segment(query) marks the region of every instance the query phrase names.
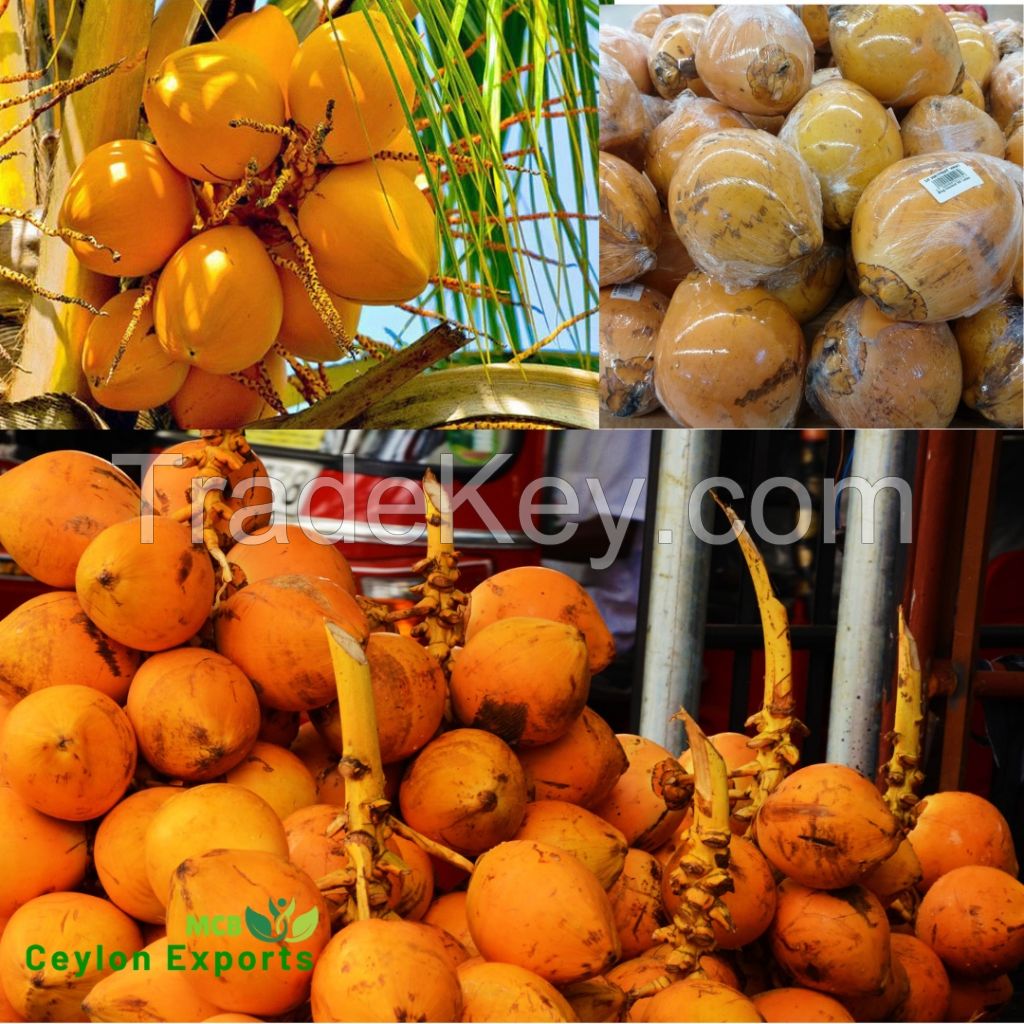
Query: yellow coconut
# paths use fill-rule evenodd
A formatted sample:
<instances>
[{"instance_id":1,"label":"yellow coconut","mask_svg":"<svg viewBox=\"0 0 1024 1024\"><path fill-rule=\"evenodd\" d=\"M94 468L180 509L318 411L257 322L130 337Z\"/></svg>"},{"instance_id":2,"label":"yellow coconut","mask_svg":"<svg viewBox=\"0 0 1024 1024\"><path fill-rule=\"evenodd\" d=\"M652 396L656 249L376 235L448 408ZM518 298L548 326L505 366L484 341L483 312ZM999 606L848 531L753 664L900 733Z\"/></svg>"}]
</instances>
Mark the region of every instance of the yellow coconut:
<instances>
[{"instance_id":1,"label":"yellow coconut","mask_svg":"<svg viewBox=\"0 0 1024 1024\"><path fill-rule=\"evenodd\" d=\"M58 226L91 235L102 245L115 249L120 258L115 261L111 252L83 241L68 242L80 263L96 272L115 276L136 277L158 270L189 236L195 217L195 202L189 182L166 158L156 146L140 140L126 139L109 142L96 148L87 155L69 181L58 216Z\"/></svg>"},{"instance_id":2,"label":"yellow coconut","mask_svg":"<svg viewBox=\"0 0 1024 1024\"><path fill-rule=\"evenodd\" d=\"M197 858L208 851L229 848L235 851L261 851L287 857L288 845L283 823L268 803L256 794L240 786L221 783L212 783L185 790L170 798L155 811L146 829L144 845L147 877L158 900L166 906L169 897L171 881L178 867L188 858Z\"/></svg>"},{"instance_id":3,"label":"yellow coconut","mask_svg":"<svg viewBox=\"0 0 1024 1024\"><path fill-rule=\"evenodd\" d=\"M159 341L170 356L217 375L241 371L262 359L278 336L283 314L283 296L276 269L256 235L246 227L224 226L201 233L177 251L161 274L154 299L154 320Z\"/></svg>"},{"instance_id":4,"label":"yellow coconut","mask_svg":"<svg viewBox=\"0 0 1024 1024\"><path fill-rule=\"evenodd\" d=\"M387 20L381 12L359 11L333 19L316 29L304 40L291 66L287 94L291 115L306 131L312 131L324 118L328 102L334 100L333 129L325 142L324 159L334 164L346 164L366 160L394 137L405 122L403 106L412 106L416 94L412 76Z\"/></svg>"},{"instance_id":5,"label":"yellow coconut","mask_svg":"<svg viewBox=\"0 0 1024 1024\"><path fill-rule=\"evenodd\" d=\"M266 169L277 156L283 140L277 135L260 132L250 127L231 127L232 120L243 118L266 124L282 125L285 115L285 98L273 73L257 56L243 48L225 42L209 42L181 48L165 58L155 75L146 82L143 99L147 120L162 154L177 168L192 179L216 182L241 180L250 161L255 161L258 172Z\"/></svg>"},{"instance_id":6,"label":"yellow coconut","mask_svg":"<svg viewBox=\"0 0 1024 1024\"><path fill-rule=\"evenodd\" d=\"M183 385L168 404L176 425L183 429L237 428L255 420L274 415L275 411L265 400L259 389L261 380L280 396L286 390L287 364L281 356L271 351L260 362L245 368L241 373L231 376L209 373L196 366L191 367Z\"/></svg>"},{"instance_id":7,"label":"yellow coconut","mask_svg":"<svg viewBox=\"0 0 1024 1024\"><path fill-rule=\"evenodd\" d=\"M277 340L290 352L304 359L315 362L334 361L345 353L317 311L299 277L288 268L276 265L283 298L283 314ZM362 307L328 291L328 296L340 319L347 340L351 345L356 335ZM298 258L294 248L289 242L275 247L271 251L289 261L298 263Z\"/></svg>"},{"instance_id":8,"label":"yellow coconut","mask_svg":"<svg viewBox=\"0 0 1024 1024\"><path fill-rule=\"evenodd\" d=\"M0 986L16 1011L26 1019L37 1021L77 1022L89 1020L81 1005L82 1001L99 981L112 974L115 953L127 963L143 946L142 937L134 921L108 901L76 892L58 892L40 896L24 905L11 917L0 939ZM56 951L66 953L62 963L54 963ZM99 953L101 947L107 955L101 959ZM30 947L35 947L31 956L27 955Z\"/></svg>"},{"instance_id":9,"label":"yellow coconut","mask_svg":"<svg viewBox=\"0 0 1024 1024\"><path fill-rule=\"evenodd\" d=\"M558 985L597 976L615 963L621 951L611 904L594 875L575 857L546 844L529 840L519 840L499 844L479 858L468 888L467 917L473 939L486 959L516 964Z\"/></svg>"},{"instance_id":10,"label":"yellow coconut","mask_svg":"<svg viewBox=\"0 0 1024 1024\"><path fill-rule=\"evenodd\" d=\"M336 294L363 304L390 304L408 301L418 295L437 271L439 257L435 217L428 201L408 177L389 162L365 162L334 169L320 180L299 206L299 226L310 246L323 284Z\"/></svg>"},{"instance_id":11,"label":"yellow coconut","mask_svg":"<svg viewBox=\"0 0 1024 1024\"><path fill-rule=\"evenodd\" d=\"M238 15L230 19L219 32L219 41L244 49L263 64L271 73L280 86L282 94L286 94L290 69L294 58L299 48L299 40L291 23L278 7L269 4L257 11Z\"/></svg>"},{"instance_id":12,"label":"yellow coconut","mask_svg":"<svg viewBox=\"0 0 1024 1024\"><path fill-rule=\"evenodd\" d=\"M130 289L113 296L101 309L101 315L93 319L87 333L82 352L82 369L93 398L100 404L114 410L131 411L148 409L164 404L180 390L188 373L188 365L174 358L161 346L153 324L152 303L147 304L129 338L123 355L112 375L110 370L132 316L135 303L142 294L142 289Z\"/></svg>"}]
</instances>

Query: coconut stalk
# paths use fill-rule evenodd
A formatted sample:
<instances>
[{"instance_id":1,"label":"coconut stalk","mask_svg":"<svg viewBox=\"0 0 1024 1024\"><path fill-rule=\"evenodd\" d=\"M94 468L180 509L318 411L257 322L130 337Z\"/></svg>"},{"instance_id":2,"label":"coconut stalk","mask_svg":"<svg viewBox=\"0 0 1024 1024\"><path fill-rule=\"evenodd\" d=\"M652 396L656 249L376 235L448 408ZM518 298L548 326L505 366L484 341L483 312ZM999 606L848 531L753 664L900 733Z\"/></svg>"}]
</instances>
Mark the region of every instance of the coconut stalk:
<instances>
[{"instance_id":1,"label":"coconut stalk","mask_svg":"<svg viewBox=\"0 0 1024 1024\"><path fill-rule=\"evenodd\" d=\"M145 70L145 57L153 16L154 0L86 0L71 74L73 78L120 61L119 67L107 77L68 97L63 104L63 126L52 172L48 209L48 223L55 224L59 205L73 172L88 153L105 142L136 136ZM86 309L34 295L25 325L19 365L13 374L7 399L17 401L49 392L84 393L85 386L80 364L83 339L93 317ZM36 285L52 293L74 297L98 308L116 292L118 279L91 272L81 265L69 247L60 238L42 237ZM26 142L19 137L14 144L22 149Z\"/></svg>"},{"instance_id":2,"label":"coconut stalk","mask_svg":"<svg viewBox=\"0 0 1024 1024\"><path fill-rule=\"evenodd\" d=\"M913 826L913 810L918 801L917 789L924 780L924 773L920 770L921 756L921 732L924 716L922 676L916 642L907 625L901 604L898 611L898 669L894 729L885 738L893 743L892 755L881 771L882 779L886 786L883 797L905 832Z\"/></svg>"},{"instance_id":3,"label":"coconut stalk","mask_svg":"<svg viewBox=\"0 0 1024 1024\"><path fill-rule=\"evenodd\" d=\"M386 840L394 832L414 842L427 852L469 872L474 868L472 862L422 835L390 814L390 803L384 795L384 780L370 667L363 645L337 625L327 622L325 626L337 687L339 716L342 723L342 753L338 768L345 781L345 810L330 826L329 834L344 829L344 844L353 870L346 872L336 872L317 881L320 888L331 895L346 890L351 894L341 909L342 923L392 915L388 905L389 889L386 876L408 872L408 867L399 856L385 847Z\"/></svg>"},{"instance_id":4,"label":"coconut stalk","mask_svg":"<svg viewBox=\"0 0 1024 1024\"><path fill-rule=\"evenodd\" d=\"M337 687L339 716L342 722L342 753L338 768L345 780L344 845L354 870L355 913L346 915L353 920L367 920L387 905L387 890L377 863L384 851L384 842L387 837L386 821L389 804L384 795L384 776L380 753L374 698L369 663L362 645L337 625L327 622L325 626Z\"/></svg>"},{"instance_id":5,"label":"coconut stalk","mask_svg":"<svg viewBox=\"0 0 1024 1024\"><path fill-rule=\"evenodd\" d=\"M457 587L460 573L458 567L459 552L454 549L450 500L432 472L428 469L422 481L427 531L427 552L425 557L414 564L411 569L425 581L410 588L419 600L411 607L393 612L373 601L360 600L364 611L373 623L384 627L399 621L415 619L412 634L440 664L446 675L450 674L452 652L463 643L465 627L463 611L469 597Z\"/></svg>"},{"instance_id":6,"label":"coconut stalk","mask_svg":"<svg viewBox=\"0 0 1024 1024\"><path fill-rule=\"evenodd\" d=\"M730 816L729 775L725 761L690 715L682 708L675 717L683 722L693 759L693 822L683 842L684 853L670 879L670 885L683 899L670 925L655 932L655 941L667 941L674 947L666 962L666 975L639 989L633 999L643 998L688 975L702 976L701 958L715 949L714 922L725 928L732 928L731 918L720 896L734 888L729 872Z\"/></svg>"},{"instance_id":7,"label":"coconut stalk","mask_svg":"<svg viewBox=\"0 0 1024 1024\"><path fill-rule=\"evenodd\" d=\"M0 163L0 194L3 204L27 211L32 210L38 205L34 155L35 141L31 130L26 130L4 149ZM21 0L12 0L0 16L0 38L6 41L0 55L0 79L5 80L2 89L4 99L25 95L33 85L26 79L30 68L25 46L26 34ZM19 104L0 111L0 138L5 135L25 117L25 108ZM0 225L8 219L0 214Z\"/></svg>"},{"instance_id":8,"label":"coconut stalk","mask_svg":"<svg viewBox=\"0 0 1024 1024\"><path fill-rule=\"evenodd\" d=\"M747 822L748 836L752 830L755 815L766 798L783 780L790 769L799 762L799 751L794 740L807 734L806 728L795 716L795 703L792 686L792 662L788 617L785 608L775 595L763 558L743 524L728 506L712 491L713 497L728 519L739 544L755 590L764 633L765 653L765 677L762 709L747 720L746 727L756 726L758 732L747 742L754 751L757 768L749 794L750 803L736 811L736 817Z\"/></svg>"}]
</instances>

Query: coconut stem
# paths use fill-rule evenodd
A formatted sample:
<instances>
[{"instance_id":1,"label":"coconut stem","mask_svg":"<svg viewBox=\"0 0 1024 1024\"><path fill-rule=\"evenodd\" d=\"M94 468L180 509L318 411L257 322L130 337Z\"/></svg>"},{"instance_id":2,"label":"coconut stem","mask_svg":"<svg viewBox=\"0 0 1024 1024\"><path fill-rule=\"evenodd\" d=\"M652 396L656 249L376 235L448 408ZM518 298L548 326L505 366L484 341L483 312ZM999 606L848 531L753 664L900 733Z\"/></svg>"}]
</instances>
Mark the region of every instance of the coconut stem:
<instances>
[{"instance_id":1,"label":"coconut stem","mask_svg":"<svg viewBox=\"0 0 1024 1024\"><path fill-rule=\"evenodd\" d=\"M49 236L59 238L66 242L79 241L87 244L98 250L105 250L110 253L114 263L120 260L120 253L111 247L99 241L92 235L68 228L49 226L43 221L32 213L7 206L0 205L0 216L25 221L42 233ZM18 154L13 153L0 156L0 163Z\"/></svg>"},{"instance_id":2,"label":"coconut stem","mask_svg":"<svg viewBox=\"0 0 1024 1024\"><path fill-rule=\"evenodd\" d=\"M376 862L383 848L383 829L389 804L384 795L384 774L381 760L374 699L369 662L361 644L336 624L328 622L325 626L337 687L339 716L343 724L342 754L338 769L345 779L345 847L355 871L354 892L356 905L355 920L365 920L371 917L369 889L371 881L376 875Z\"/></svg>"},{"instance_id":3,"label":"coconut stem","mask_svg":"<svg viewBox=\"0 0 1024 1024\"><path fill-rule=\"evenodd\" d=\"M675 717L684 723L694 765L693 823L684 842L684 852L670 880L673 889L681 895L682 901L669 926L655 934L656 939L668 939L675 948L666 963L670 973L685 975L700 971L700 958L714 949L716 943L712 923L731 927L730 915L719 897L732 889L732 879L728 872L729 860L730 827L729 774L724 760L691 716L682 709Z\"/></svg>"},{"instance_id":4,"label":"coconut stem","mask_svg":"<svg viewBox=\"0 0 1024 1024\"><path fill-rule=\"evenodd\" d=\"M218 605L229 585L233 584L233 573L224 551L225 543L228 547L233 541L230 528L230 522L235 510L224 500L227 480L230 474L244 465L251 450L241 430L201 430L204 446L193 455L185 456L181 465L198 467L194 479L196 483L221 478L225 480L225 487L203 486L202 531L204 547L220 569L221 585L214 600L214 608ZM176 521L188 523L192 521L196 512L193 496L187 505L173 512L172 516Z\"/></svg>"},{"instance_id":5,"label":"coconut stem","mask_svg":"<svg viewBox=\"0 0 1024 1024\"><path fill-rule=\"evenodd\" d=\"M472 873L474 869L474 864L466 858L416 831L398 819L390 816L387 820L390 828L397 834L413 842L426 852L468 873Z\"/></svg>"},{"instance_id":6,"label":"coconut stem","mask_svg":"<svg viewBox=\"0 0 1024 1024\"><path fill-rule=\"evenodd\" d=\"M419 620L411 632L440 663L446 674L450 672L452 651L462 644L464 636L463 609L469 598L457 587L459 576L458 562L459 554L454 548L451 510L449 497L429 469L422 482L427 530L427 556L413 565L412 570L423 577L424 582L409 588L419 599L413 607L390 613L389 621L415 618Z\"/></svg>"},{"instance_id":7,"label":"coconut stem","mask_svg":"<svg viewBox=\"0 0 1024 1024\"><path fill-rule=\"evenodd\" d=\"M901 604L898 613L898 677L893 731L885 737L893 743L892 756L880 771L886 786L883 798L905 831L913 825L912 811L918 800L916 790L925 778L919 767L921 758L921 730L924 714L922 676L916 642L907 625Z\"/></svg>"},{"instance_id":8,"label":"coconut stem","mask_svg":"<svg viewBox=\"0 0 1024 1024\"><path fill-rule=\"evenodd\" d=\"M0 278L6 279L40 297L50 301L79 306L94 315L103 315L99 309L85 300L74 296L64 295L45 288L37 284L31 277L0 264Z\"/></svg>"},{"instance_id":9,"label":"coconut stem","mask_svg":"<svg viewBox=\"0 0 1024 1024\"><path fill-rule=\"evenodd\" d=\"M794 740L807 734L806 728L795 716L795 703L792 686L792 662L788 618L785 608L774 593L764 560L742 523L716 493L711 494L729 520L744 557L758 601L765 641L765 677L762 709L747 720L747 727L756 726L758 732L748 742L760 767L750 791L750 803L736 812L736 818L748 822L748 835L753 826L754 817L766 798L783 780L788 772L799 760L799 751Z\"/></svg>"},{"instance_id":10,"label":"coconut stem","mask_svg":"<svg viewBox=\"0 0 1024 1024\"><path fill-rule=\"evenodd\" d=\"M152 299L154 292L154 283L150 280L134 302L131 315L105 377L104 383L109 384L122 360L131 339L138 327L142 314ZM98 376L93 383L99 383Z\"/></svg>"}]
</instances>

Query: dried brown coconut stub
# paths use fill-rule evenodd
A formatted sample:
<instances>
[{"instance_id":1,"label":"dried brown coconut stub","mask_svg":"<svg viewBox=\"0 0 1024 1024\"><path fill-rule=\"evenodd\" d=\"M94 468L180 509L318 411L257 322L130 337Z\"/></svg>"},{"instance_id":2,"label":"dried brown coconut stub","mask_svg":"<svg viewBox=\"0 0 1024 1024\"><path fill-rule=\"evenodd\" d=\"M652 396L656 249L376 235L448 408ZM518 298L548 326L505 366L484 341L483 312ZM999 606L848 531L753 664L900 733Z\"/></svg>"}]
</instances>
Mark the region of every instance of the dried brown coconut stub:
<instances>
[{"instance_id":1,"label":"dried brown coconut stub","mask_svg":"<svg viewBox=\"0 0 1024 1024\"><path fill-rule=\"evenodd\" d=\"M601 152L599 158L600 184L600 287L632 280L655 267L655 256L660 234L660 208L654 188L646 177L623 160L609 153Z\"/></svg>"},{"instance_id":2,"label":"dried brown coconut stub","mask_svg":"<svg viewBox=\"0 0 1024 1024\"><path fill-rule=\"evenodd\" d=\"M651 38L648 56L648 70L655 90L665 99L673 99L687 89L701 95L708 95L708 90L697 74L694 58L695 50L706 26L707 17L695 14L680 14L666 19L658 27Z\"/></svg>"}]
</instances>

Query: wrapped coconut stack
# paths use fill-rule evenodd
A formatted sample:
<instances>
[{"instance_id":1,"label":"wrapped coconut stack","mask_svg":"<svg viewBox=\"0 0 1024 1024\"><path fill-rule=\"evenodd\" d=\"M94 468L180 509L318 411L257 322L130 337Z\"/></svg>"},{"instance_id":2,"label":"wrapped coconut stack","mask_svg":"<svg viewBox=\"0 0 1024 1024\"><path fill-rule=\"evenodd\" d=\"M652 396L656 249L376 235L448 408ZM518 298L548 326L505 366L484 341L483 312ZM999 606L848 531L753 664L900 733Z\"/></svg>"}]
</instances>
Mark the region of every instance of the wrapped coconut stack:
<instances>
[{"instance_id":1,"label":"wrapped coconut stack","mask_svg":"<svg viewBox=\"0 0 1024 1024\"><path fill-rule=\"evenodd\" d=\"M600 34L600 250L602 399L605 415L637 417L660 405L676 424L691 427L786 427L798 422L861 427L937 428L952 423L1022 427L1022 177L1024 51L1020 20L990 20L985 8L935 5L663 5L640 11L626 29L619 9Z\"/></svg>"}]
</instances>

